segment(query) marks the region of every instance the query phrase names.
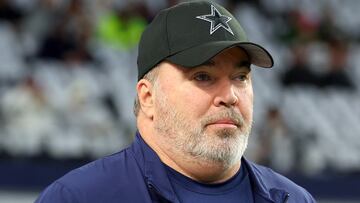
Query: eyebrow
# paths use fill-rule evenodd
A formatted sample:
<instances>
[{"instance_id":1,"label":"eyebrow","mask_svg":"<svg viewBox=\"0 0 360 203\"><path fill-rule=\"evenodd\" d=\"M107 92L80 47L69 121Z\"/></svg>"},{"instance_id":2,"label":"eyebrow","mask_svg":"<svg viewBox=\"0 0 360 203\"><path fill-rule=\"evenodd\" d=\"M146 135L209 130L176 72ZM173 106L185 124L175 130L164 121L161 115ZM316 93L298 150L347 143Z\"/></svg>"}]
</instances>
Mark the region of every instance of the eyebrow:
<instances>
[{"instance_id":1,"label":"eyebrow","mask_svg":"<svg viewBox=\"0 0 360 203\"><path fill-rule=\"evenodd\" d=\"M236 65L238 66L236 67L240 67L238 68L242 67L246 67L250 69L251 64L250 61L246 60L242 61Z\"/></svg>"}]
</instances>

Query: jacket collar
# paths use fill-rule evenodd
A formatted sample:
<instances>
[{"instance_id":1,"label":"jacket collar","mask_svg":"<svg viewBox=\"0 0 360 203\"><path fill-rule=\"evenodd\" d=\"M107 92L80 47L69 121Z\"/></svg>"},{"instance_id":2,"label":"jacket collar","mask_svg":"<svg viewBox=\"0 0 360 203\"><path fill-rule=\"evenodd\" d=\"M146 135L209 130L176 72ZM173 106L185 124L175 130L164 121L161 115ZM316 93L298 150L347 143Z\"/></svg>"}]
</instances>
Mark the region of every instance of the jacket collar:
<instances>
[{"instance_id":1,"label":"jacket collar","mask_svg":"<svg viewBox=\"0 0 360 203\"><path fill-rule=\"evenodd\" d=\"M131 147L135 155L135 159L136 159L142 171L145 178L146 184L150 187L155 188L156 192L160 195L166 199L171 202L177 203L179 202L176 196L169 179L167 175L167 172L165 167L158 156L155 151L149 147L142 138L139 132L137 132L133 143Z\"/></svg>"},{"instance_id":2,"label":"jacket collar","mask_svg":"<svg viewBox=\"0 0 360 203\"><path fill-rule=\"evenodd\" d=\"M179 202L169 180L166 169L158 156L155 151L150 148L145 142L142 138L139 132L137 132L133 143L131 148L134 154L135 154L135 158L140 167L145 178L146 184L148 184L148 187L154 187L157 193L169 201L175 203ZM258 166L242 157L242 166L247 167L252 185L254 197L256 203L285 203L288 195L286 191L274 188L272 188L269 182L269 177L264 178L263 169L260 169Z\"/></svg>"},{"instance_id":3,"label":"jacket collar","mask_svg":"<svg viewBox=\"0 0 360 203\"><path fill-rule=\"evenodd\" d=\"M273 185L271 182L275 178L263 173L266 173L263 168L261 168L257 165L249 161L245 158L243 156L242 161L242 165L246 167L248 169L252 186L255 199L255 202L264 202L285 203L289 197L289 193L283 190L273 187Z\"/></svg>"}]
</instances>

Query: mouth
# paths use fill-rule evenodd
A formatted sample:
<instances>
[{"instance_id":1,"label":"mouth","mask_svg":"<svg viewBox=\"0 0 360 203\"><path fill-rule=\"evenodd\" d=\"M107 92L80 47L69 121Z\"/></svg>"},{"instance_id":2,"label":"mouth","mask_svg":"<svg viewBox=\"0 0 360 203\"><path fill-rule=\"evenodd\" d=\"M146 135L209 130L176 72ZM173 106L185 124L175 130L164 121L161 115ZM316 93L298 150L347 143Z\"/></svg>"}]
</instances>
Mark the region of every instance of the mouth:
<instances>
[{"instance_id":1,"label":"mouth","mask_svg":"<svg viewBox=\"0 0 360 203\"><path fill-rule=\"evenodd\" d=\"M209 126L213 126L225 128L238 128L239 126L238 122L234 121L236 120L228 119L219 119L221 120L217 120L206 125Z\"/></svg>"}]
</instances>

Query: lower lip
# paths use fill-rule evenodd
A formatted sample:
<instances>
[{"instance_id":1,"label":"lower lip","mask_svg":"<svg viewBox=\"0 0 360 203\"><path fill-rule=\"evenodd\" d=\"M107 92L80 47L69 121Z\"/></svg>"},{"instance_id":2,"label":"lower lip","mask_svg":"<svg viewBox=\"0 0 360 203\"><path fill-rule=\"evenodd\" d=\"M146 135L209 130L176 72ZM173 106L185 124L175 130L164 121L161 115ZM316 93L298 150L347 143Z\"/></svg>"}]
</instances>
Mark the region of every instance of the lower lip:
<instances>
[{"instance_id":1,"label":"lower lip","mask_svg":"<svg viewBox=\"0 0 360 203\"><path fill-rule=\"evenodd\" d=\"M234 124L226 123L216 123L208 125L209 126L215 127L218 128L236 128L238 127Z\"/></svg>"}]
</instances>

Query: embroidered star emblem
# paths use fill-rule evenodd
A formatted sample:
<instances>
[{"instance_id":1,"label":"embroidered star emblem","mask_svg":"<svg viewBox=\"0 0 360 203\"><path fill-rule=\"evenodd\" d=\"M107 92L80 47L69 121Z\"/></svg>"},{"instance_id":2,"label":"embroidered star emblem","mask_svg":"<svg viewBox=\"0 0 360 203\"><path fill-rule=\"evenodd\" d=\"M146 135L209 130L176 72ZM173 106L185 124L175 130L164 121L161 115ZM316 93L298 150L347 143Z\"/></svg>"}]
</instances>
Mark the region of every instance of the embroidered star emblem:
<instances>
[{"instance_id":1,"label":"embroidered star emblem","mask_svg":"<svg viewBox=\"0 0 360 203\"><path fill-rule=\"evenodd\" d=\"M212 4L211 7L211 14L203 15L195 17L197 18L211 23L210 28L210 35L211 35L220 28L224 28L227 31L233 35L234 35L233 32L228 23L232 18L228 16L224 15L222 15Z\"/></svg>"}]
</instances>

